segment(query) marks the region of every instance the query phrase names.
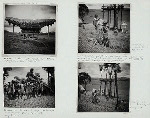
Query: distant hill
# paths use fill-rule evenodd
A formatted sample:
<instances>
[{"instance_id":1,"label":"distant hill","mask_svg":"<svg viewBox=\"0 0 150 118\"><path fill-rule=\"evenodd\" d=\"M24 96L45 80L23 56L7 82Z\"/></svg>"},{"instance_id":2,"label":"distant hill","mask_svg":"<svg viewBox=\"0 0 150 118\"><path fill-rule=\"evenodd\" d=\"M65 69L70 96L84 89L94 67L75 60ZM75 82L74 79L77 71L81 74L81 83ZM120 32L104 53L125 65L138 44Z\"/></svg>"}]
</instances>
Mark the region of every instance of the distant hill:
<instances>
[{"instance_id":1,"label":"distant hill","mask_svg":"<svg viewBox=\"0 0 150 118\"><path fill-rule=\"evenodd\" d=\"M130 78L126 77L118 77L118 80L121 81L126 81L130 80ZM97 80L101 78L99 78L92 78L92 80Z\"/></svg>"}]
</instances>

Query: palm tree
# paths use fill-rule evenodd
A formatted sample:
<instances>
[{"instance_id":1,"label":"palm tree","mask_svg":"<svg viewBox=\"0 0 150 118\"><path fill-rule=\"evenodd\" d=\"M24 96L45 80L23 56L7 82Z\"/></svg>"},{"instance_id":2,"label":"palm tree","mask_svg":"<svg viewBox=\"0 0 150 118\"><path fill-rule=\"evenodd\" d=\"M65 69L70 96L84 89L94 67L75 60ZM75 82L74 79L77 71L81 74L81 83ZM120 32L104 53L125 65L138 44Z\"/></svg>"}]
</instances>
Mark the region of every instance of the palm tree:
<instances>
[{"instance_id":1,"label":"palm tree","mask_svg":"<svg viewBox=\"0 0 150 118\"><path fill-rule=\"evenodd\" d=\"M111 75L113 70L114 71L115 79L115 87L116 91L115 89L117 99L116 108L117 110L118 104L118 99L119 97L118 92L118 88L117 77L117 73L120 73L121 72L121 68L119 64L120 63L104 63L105 68L108 67L106 68L111 67L111 72L109 73L110 77L111 80ZM111 83L110 85L110 91L111 89Z\"/></svg>"},{"instance_id":2,"label":"palm tree","mask_svg":"<svg viewBox=\"0 0 150 118\"><path fill-rule=\"evenodd\" d=\"M103 65L99 65L100 71L101 73L102 74L103 67ZM101 93L102 83L101 78L100 79L100 91ZM101 74L101 77L102 77L102 76Z\"/></svg>"},{"instance_id":3,"label":"palm tree","mask_svg":"<svg viewBox=\"0 0 150 118\"><path fill-rule=\"evenodd\" d=\"M106 78L104 91L104 95L106 95L107 83L107 71L106 73ZM105 71L109 70L108 69L109 65L108 63L104 63L103 66L105 67Z\"/></svg>"},{"instance_id":4,"label":"palm tree","mask_svg":"<svg viewBox=\"0 0 150 118\"><path fill-rule=\"evenodd\" d=\"M78 78L78 84L84 84L85 88L86 91L86 86L88 82L91 82L91 78L89 74L84 72L80 72L82 73L79 73Z\"/></svg>"},{"instance_id":5,"label":"palm tree","mask_svg":"<svg viewBox=\"0 0 150 118\"><path fill-rule=\"evenodd\" d=\"M117 98L116 109L118 108L118 99L119 97L118 92L118 88L117 77L117 73L120 73L121 72L121 68L119 64L120 63L112 63L112 67L115 75L115 80L116 94Z\"/></svg>"}]
</instances>

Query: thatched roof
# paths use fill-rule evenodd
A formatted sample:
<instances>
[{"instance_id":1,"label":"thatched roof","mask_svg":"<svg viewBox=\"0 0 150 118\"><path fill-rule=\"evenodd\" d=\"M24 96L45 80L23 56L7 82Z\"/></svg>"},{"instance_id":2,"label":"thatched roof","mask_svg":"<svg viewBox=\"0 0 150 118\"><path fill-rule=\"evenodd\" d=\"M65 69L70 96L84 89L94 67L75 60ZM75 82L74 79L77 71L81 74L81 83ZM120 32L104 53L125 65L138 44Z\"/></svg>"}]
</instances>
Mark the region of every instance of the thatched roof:
<instances>
[{"instance_id":1,"label":"thatched roof","mask_svg":"<svg viewBox=\"0 0 150 118\"><path fill-rule=\"evenodd\" d=\"M6 17L5 20L8 21L9 24L11 24L19 26L21 28L42 28L42 27L54 24L56 21L55 19L38 19L34 20L30 19L21 19L10 17Z\"/></svg>"}]
</instances>

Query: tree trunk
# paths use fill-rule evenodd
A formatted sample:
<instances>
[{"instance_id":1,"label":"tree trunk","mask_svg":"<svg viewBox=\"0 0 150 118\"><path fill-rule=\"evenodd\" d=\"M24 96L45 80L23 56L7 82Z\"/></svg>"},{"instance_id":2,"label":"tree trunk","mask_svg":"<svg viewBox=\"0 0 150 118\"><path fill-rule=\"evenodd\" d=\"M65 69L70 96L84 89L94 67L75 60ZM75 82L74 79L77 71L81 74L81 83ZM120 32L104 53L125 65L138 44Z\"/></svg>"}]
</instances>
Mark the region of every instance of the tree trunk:
<instances>
[{"instance_id":1,"label":"tree trunk","mask_svg":"<svg viewBox=\"0 0 150 118\"><path fill-rule=\"evenodd\" d=\"M116 97L116 88L114 84L114 97Z\"/></svg>"},{"instance_id":2,"label":"tree trunk","mask_svg":"<svg viewBox=\"0 0 150 118\"><path fill-rule=\"evenodd\" d=\"M100 94L101 92L101 86L102 82L100 80Z\"/></svg>"},{"instance_id":3,"label":"tree trunk","mask_svg":"<svg viewBox=\"0 0 150 118\"><path fill-rule=\"evenodd\" d=\"M117 101L116 106L116 110L118 107L118 96L119 98L118 94L118 90L117 77L117 72L115 70L115 81L116 93L117 100L116 103Z\"/></svg>"}]
</instances>

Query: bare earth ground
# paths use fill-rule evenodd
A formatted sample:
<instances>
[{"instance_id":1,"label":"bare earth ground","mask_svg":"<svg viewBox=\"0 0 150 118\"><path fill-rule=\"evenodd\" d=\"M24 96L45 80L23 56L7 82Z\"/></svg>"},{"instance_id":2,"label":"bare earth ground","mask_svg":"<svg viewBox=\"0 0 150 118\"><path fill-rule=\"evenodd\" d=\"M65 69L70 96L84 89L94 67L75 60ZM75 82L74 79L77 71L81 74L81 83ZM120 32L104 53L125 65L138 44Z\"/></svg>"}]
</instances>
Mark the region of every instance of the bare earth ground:
<instances>
[{"instance_id":1,"label":"bare earth ground","mask_svg":"<svg viewBox=\"0 0 150 118\"><path fill-rule=\"evenodd\" d=\"M130 51L130 36L129 32L125 34L126 33L121 33L120 31L116 37L111 30L108 33L108 37L110 41L110 46L108 47L103 47L105 46L98 44L100 43L96 43L96 45L94 45L94 43L96 40L100 40L98 38L98 32L94 29L94 25L91 23L87 24L84 24L85 29L82 28L84 27L79 27L79 35L78 48L78 52L81 53L129 53Z\"/></svg>"},{"instance_id":2,"label":"bare earth ground","mask_svg":"<svg viewBox=\"0 0 150 118\"><path fill-rule=\"evenodd\" d=\"M107 97L107 100L105 96L99 95L98 96L99 102L97 103L93 103L92 100L92 92L93 88L97 89L98 90L100 86L98 81L98 79L92 79L91 83L87 85L87 91L86 95L82 94L80 100L78 100L78 112L129 112L129 87L130 83L129 85L129 80L123 81L118 81L118 87L119 101L123 101L119 103L117 111L115 108L116 106L116 97L111 97L113 98ZM104 84L102 84L102 91L104 88ZM112 88L112 93L114 90L114 88ZM113 84L112 85L113 87ZM109 89L109 86L108 87Z\"/></svg>"},{"instance_id":3,"label":"bare earth ground","mask_svg":"<svg viewBox=\"0 0 150 118\"><path fill-rule=\"evenodd\" d=\"M4 54L55 54L55 36L54 34L50 34L50 39L47 38L49 37L45 34L43 35L41 34L39 35L37 41L36 39L32 40L31 39L25 40L19 35L21 34L15 33L14 38L13 40L13 34L10 32L5 31L4 34Z\"/></svg>"},{"instance_id":4,"label":"bare earth ground","mask_svg":"<svg viewBox=\"0 0 150 118\"><path fill-rule=\"evenodd\" d=\"M4 107L15 108L55 108L55 97L53 96L44 96L33 98L32 96L30 99L26 99L24 95L23 99L19 98L21 99L10 100L6 97L5 96L4 103Z\"/></svg>"}]
</instances>

